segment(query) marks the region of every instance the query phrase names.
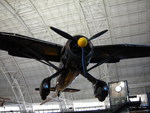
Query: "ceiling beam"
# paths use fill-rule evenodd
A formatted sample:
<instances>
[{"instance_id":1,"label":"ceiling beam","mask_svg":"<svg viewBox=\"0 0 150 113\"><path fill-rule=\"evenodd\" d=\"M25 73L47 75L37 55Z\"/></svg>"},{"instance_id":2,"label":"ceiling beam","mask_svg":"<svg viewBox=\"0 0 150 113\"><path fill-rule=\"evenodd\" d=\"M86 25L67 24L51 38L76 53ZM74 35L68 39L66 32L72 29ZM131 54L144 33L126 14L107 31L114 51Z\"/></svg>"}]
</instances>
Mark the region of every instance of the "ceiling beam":
<instances>
[{"instance_id":1,"label":"ceiling beam","mask_svg":"<svg viewBox=\"0 0 150 113\"><path fill-rule=\"evenodd\" d=\"M26 30L29 35L30 36L34 37L33 36L33 35L26 24L25 23L22 19L16 12L13 8L7 1L3 0L1 0L0 3L0 5L1 3L3 7L4 5L4 8L12 14L21 24L25 30L25 32Z\"/></svg>"},{"instance_id":2,"label":"ceiling beam","mask_svg":"<svg viewBox=\"0 0 150 113\"><path fill-rule=\"evenodd\" d=\"M55 41L51 34L50 29L47 25L44 19L40 13L40 12L37 7L36 4L36 2L32 3L34 2L32 0L28 0L31 5L36 12L39 16L40 17L42 22L45 27L45 28L49 34L52 40Z\"/></svg>"}]
</instances>

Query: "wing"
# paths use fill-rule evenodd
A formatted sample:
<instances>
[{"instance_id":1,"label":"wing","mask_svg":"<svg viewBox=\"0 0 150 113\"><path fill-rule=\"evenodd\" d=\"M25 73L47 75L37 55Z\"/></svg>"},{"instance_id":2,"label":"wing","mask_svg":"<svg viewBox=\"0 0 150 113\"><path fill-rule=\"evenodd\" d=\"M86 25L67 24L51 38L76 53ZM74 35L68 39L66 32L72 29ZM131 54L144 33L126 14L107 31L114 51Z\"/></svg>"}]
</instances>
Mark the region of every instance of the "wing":
<instances>
[{"instance_id":1,"label":"wing","mask_svg":"<svg viewBox=\"0 0 150 113\"><path fill-rule=\"evenodd\" d=\"M17 34L12 33L0 32L0 49L3 50L8 51L9 54L13 56L23 57L27 58L31 58L39 60L43 60L59 62L60 60L60 54L62 47L63 46L52 43L29 37Z\"/></svg>"},{"instance_id":2,"label":"wing","mask_svg":"<svg viewBox=\"0 0 150 113\"><path fill-rule=\"evenodd\" d=\"M91 63L97 63L104 60L106 58L111 57L111 59L106 63L112 63L119 62L120 60L132 58L146 57L150 57L150 45L142 45L126 44L115 44L117 45L112 45L96 46L94 48L94 54L91 60Z\"/></svg>"}]
</instances>

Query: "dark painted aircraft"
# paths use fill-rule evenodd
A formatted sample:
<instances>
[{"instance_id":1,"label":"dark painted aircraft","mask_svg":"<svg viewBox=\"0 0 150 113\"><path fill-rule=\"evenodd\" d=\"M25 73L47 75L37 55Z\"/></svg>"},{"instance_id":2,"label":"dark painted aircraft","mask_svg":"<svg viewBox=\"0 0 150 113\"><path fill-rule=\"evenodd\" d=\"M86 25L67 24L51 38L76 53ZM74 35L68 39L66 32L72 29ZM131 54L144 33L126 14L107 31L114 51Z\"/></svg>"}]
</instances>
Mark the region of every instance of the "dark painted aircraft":
<instances>
[{"instance_id":1,"label":"dark painted aircraft","mask_svg":"<svg viewBox=\"0 0 150 113\"><path fill-rule=\"evenodd\" d=\"M45 78L42 82L40 88L36 88L36 90L39 90L42 100L46 100L47 97L50 93L50 91L56 91L57 96L59 96L61 91L68 92L72 92L81 91L77 89L67 88L68 85L71 84L74 79L80 74L84 76L87 79L93 84L94 92L94 96L98 98L99 101L104 101L105 99L108 95L108 90L109 90L107 85L106 82L97 79L90 74L89 71L98 66L104 63L114 63L119 62L119 61L124 59L144 57L149 57L150 55L150 47L149 45L145 45L123 44L107 45L93 46L93 45L91 41L92 40L102 35L108 31L106 30L102 31L98 33L90 38L89 39L84 36L80 35L72 36L69 34L63 31L53 27L50 28L58 34L67 39L68 39L65 46L63 46L56 44L44 41L21 35L12 33L0 32L0 49L3 50L8 51L8 54L19 57L31 58L41 62L49 66L53 67L56 71L56 73L55 73L49 77ZM54 77L58 77L56 85L56 87L51 87L50 83L53 78L56 78ZM60 63L59 67L55 66L52 62L52 61L56 62L60 62ZM89 63L95 63L95 65L90 68L86 68L89 64Z\"/></svg>"}]
</instances>

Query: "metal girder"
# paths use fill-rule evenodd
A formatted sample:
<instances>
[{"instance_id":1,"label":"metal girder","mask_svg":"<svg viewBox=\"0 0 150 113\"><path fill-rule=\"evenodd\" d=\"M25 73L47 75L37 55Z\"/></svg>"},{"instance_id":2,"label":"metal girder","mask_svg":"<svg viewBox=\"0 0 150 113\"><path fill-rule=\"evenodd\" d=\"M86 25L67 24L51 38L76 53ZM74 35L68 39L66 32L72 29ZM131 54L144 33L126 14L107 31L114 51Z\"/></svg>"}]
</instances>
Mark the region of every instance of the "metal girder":
<instances>
[{"instance_id":1,"label":"metal girder","mask_svg":"<svg viewBox=\"0 0 150 113\"><path fill-rule=\"evenodd\" d=\"M16 64L16 60L12 57L8 59L12 61L10 62L15 65L12 66L15 66L16 70L16 72L12 74L12 71L5 66L4 59L2 60L0 60L1 64L2 62L3 67L0 67L0 71L2 71L3 75L7 80L14 94L16 101L16 103L17 101L21 112L25 113L31 111L29 112L33 112L32 100L30 96L26 82L22 73L17 63Z\"/></svg>"},{"instance_id":2,"label":"metal girder","mask_svg":"<svg viewBox=\"0 0 150 113\"><path fill-rule=\"evenodd\" d=\"M20 19L20 17L15 11L9 4L7 1L3 0L1 0L0 3L4 6L6 10L10 12L22 25L24 29L25 27L25 29L29 35L33 37L33 36L29 29L22 19L21 17Z\"/></svg>"},{"instance_id":3,"label":"metal girder","mask_svg":"<svg viewBox=\"0 0 150 113\"><path fill-rule=\"evenodd\" d=\"M144 88L150 86L150 82L144 82L146 83L134 84L129 84L129 88L136 88L143 87Z\"/></svg>"},{"instance_id":4,"label":"metal girder","mask_svg":"<svg viewBox=\"0 0 150 113\"><path fill-rule=\"evenodd\" d=\"M80 1L75 1L75 5L76 9L79 14L80 18L80 22L83 26L83 28L84 28L88 38L89 36L90 38L90 34L87 22L83 11L81 6ZM83 20L82 18L83 16Z\"/></svg>"},{"instance_id":5,"label":"metal girder","mask_svg":"<svg viewBox=\"0 0 150 113\"><path fill-rule=\"evenodd\" d=\"M39 10L37 9L36 4L35 2L34 4L32 0L28 0L30 4L31 4L33 8L39 16L40 17L43 24L45 28L48 32L53 41L55 41L52 36L50 32L50 29L47 25L45 21L41 15Z\"/></svg>"}]
</instances>

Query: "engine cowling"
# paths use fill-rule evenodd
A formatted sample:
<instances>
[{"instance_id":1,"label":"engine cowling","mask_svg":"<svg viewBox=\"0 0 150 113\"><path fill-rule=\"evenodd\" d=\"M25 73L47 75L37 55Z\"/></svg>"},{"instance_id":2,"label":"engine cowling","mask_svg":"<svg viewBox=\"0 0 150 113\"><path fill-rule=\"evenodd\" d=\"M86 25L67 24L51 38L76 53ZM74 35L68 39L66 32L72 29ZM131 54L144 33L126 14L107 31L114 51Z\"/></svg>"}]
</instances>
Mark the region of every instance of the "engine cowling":
<instances>
[{"instance_id":1,"label":"engine cowling","mask_svg":"<svg viewBox=\"0 0 150 113\"><path fill-rule=\"evenodd\" d=\"M94 91L94 95L97 99L98 97L98 100L102 102L102 100L103 102L108 95L108 93L109 89L106 83L106 82L99 80L97 80L95 84L93 84Z\"/></svg>"},{"instance_id":2,"label":"engine cowling","mask_svg":"<svg viewBox=\"0 0 150 113\"><path fill-rule=\"evenodd\" d=\"M84 37L85 39L85 37L81 35L76 35L78 36L74 36L74 39L76 40L68 40L65 46L66 47L62 49L62 54L63 54L61 58L62 58L61 60L66 63L64 64L70 67L70 66L72 67L73 65L73 68L77 68L81 67L82 63L81 64L82 60L82 48L78 46L77 42L79 38ZM88 66L88 62L89 63L91 58L93 54L93 46L90 40L85 48L84 46L84 50L85 58Z\"/></svg>"},{"instance_id":3,"label":"engine cowling","mask_svg":"<svg viewBox=\"0 0 150 113\"><path fill-rule=\"evenodd\" d=\"M45 78L42 82L40 86L39 92L40 92L41 99L44 100L45 100L50 93L50 80L47 78Z\"/></svg>"}]
</instances>

